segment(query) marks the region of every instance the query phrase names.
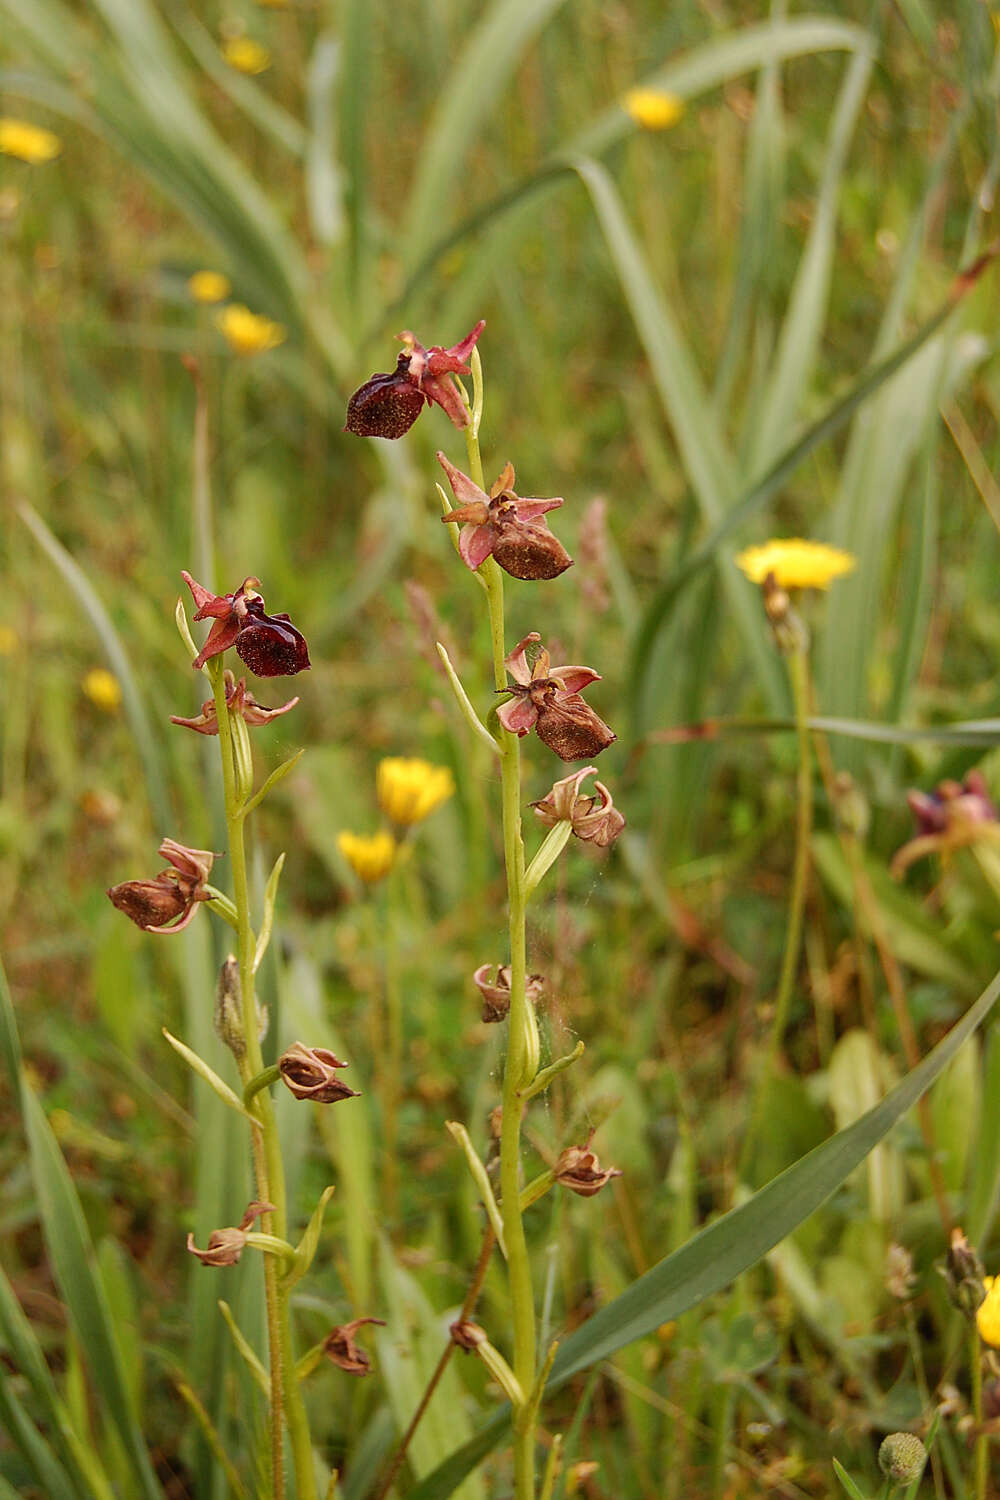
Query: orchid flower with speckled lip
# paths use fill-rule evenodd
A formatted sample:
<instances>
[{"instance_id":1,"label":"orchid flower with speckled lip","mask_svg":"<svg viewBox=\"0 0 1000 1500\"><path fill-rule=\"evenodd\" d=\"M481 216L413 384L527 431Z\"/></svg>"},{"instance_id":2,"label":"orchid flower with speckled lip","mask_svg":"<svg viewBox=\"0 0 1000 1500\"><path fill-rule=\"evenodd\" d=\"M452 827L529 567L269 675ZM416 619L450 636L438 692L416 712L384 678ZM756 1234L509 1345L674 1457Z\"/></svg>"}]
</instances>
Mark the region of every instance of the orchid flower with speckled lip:
<instances>
[{"instance_id":1,"label":"orchid flower with speckled lip","mask_svg":"<svg viewBox=\"0 0 1000 1500\"><path fill-rule=\"evenodd\" d=\"M294 708L300 700L297 696L277 708L271 709L259 704L247 688L245 677L236 681L233 673L226 667L224 674L227 707L231 714L239 715L249 727L261 727ZM217 736L219 731L215 700L211 698L203 702L199 716L188 718L171 715L170 722L207 736Z\"/></svg>"},{"instance_id":2,"label":"orchid flower with speckled lip","mask_svg":"<svg viewBox=\"0 0 1000 1500\"><path fill-rule=\"evenodd\" d=\"M625 825L625 817L614 807L612 796L602 782L595 780L596 795L582 795L580 789L585 778L596 773L596 767L588 766L555 783L545 798L531 803L536 815L545 827L550 828L563 821L569 822L576 837L606 848L618 837Z\"/></svg>"},{"instance_id":3,"label":"orchid flower with speckled lip","mask_svg":"<svg viewBox=\"0 0 1000 1500\"><path fill-rule=\"evenodd\" d=\"M181 575L191 591L197 609L195 621L212 618L214 622L206 642L192 664L198 670L207 660L220 654L233 645L246 666L256 675L264 677L293 675L310 667L307 643L287 614L267 615L257 578L247 578L234 593L219 596L195 581L185 570Z\"/></svg>"},{"instance_id":4,"label":"orchid flower with speckled lip","mask_svg":"<svg viewBox=\"0 0 1000 1500\"><path fill-rule=\"evenodd\" d=\"M515 683L507 690L514 694L514 701L502 705L497 711L500 722L507 731L523 737L534 727L539 738L564 761L588 759L608 747L617 737L580 696L580 691L601 678L595 670L584 666L551 667L548 651L542 647L529 667L527 647L541 641L538 632L531 632L520 641L503 660Z\"/></svg>"},{"instance_id":5,"label":"orchid flower with speckled lip","mask_svg":"<svg viewBox=\"0 0 1000 1500\"><path fill-rule=\"evenodd\" d=\"M424 347L411 332L405 331L398 336L404 347L394 372L375 374L350 397L344 430L362 436L396 439L404 435L417 419L425 404L438 404L456 427L462 429L469 425L469 413L451 377L470 374L468 359L485 326L481 319L462 340L450 348L439 346Z\"/></svg>"},{"instance_id":6,"label":"orchid flower with speckled lip","mask_svg":"<svg viewBox=\"0 0 1000 1500\"><path fill-rule=\"evenodd\" d=\"M106 893L114 906L144 930L161 935L170 935L184 930L194 917L199 903L211 899L211 893L205 889L215 856L212 852L184 846L166 837L159 847L158 854L169 861L170 867L151 880L127 881L108 889Z\"/></svg>"},{"instance_id":7,"label":"orchid flower with speckled lip","mask_svg":"<svg viewBox=\"0 0 1000 1500\"><path fill-rule=\"evenodd\" d=\"M491 554L502 569L515 578L529 581L554 579L572 565L572 559L543 519L545 513L564 504L562 496L544 499L519 497L514 493L515 470L508 462L488 495L439 451L436 456L446 473L458 505L442 518L443 522L460 524L459 550L463 561L475 572Z\"/></svg>"},{"instance_id":8,"label":"orchid flower with speckled lip","mask_svg":"<svg viewBox=\"0 0 1000 1500\"><path fill-rule=\"evenodd\" d=\"M304 1099L319 1103L332 1103L359 1096L358 1092L353 1090L337 1078L336 1071L349 1065L337 1058L333 1052L323 1047L311 1048L300 1042L296 1042L279 1057L278 1066L283 1081L296 1099Z\"/></svg>"}]
</instances>

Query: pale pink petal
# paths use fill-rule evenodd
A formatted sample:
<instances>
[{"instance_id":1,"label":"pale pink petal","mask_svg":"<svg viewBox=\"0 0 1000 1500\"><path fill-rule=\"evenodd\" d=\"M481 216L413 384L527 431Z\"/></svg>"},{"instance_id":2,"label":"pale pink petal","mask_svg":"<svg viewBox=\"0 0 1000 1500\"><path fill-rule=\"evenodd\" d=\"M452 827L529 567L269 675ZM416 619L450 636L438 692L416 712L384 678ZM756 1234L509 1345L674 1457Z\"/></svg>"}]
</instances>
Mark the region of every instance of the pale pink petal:
<instances>
[{"instance_id":1,"label":"pale pink petal","mask_svg":"<svg viewBox=\"0 0 1000 1500\"><path fill-rule=\"evenodd\" d=\"M198 909L198 903L193 900L187 910L177 922L170 926L145 929L154 935L171 935L181 932L189 925Z\"/></svg>"},{"instance_id":2,"label":"pale pink petal","mask_svg":"<svg viewBox=\"0 0 1000 1500\"><path fill-rule=\"evenodd\" d=\"M497 536L496 528L491 524L467 525L462 528L459 539L459 549L462 559L471 570L476 571L492 552Z\"/></svg>"},{"instance_id":3,"label":"pale pink petal","mask_svg":"<svg viewBox=\"0 0 1000 1500\"><path fill-rule=\"evenodd\" d=\"M548 511L562 506L564 502L563 497L554 497L545 499L517 497L516 508L519 519L530 522Z\"/></svg>"},{"instance_id":4,"label":"pale pink petal","mask_svg":"<svg viewBox=\"0 0 1000 1500\"><path fill-rule=\"evenodd\" d=\"M529 632L512 650L504 659L507 670L517 683L528 686L532 679L531 670L527 662L526 649L528 645L539 642L541 638L538 632Z\"/></svg>"},{"instance_id":5,"label":"pale pink petal","mask_svg":"<svg viewBox=\"0 0 1000 1500\"><path fill-rule=\"evenodd\" d=\"M557 682L562 692L574 694L579 692L592 683L601 680L601 675L589 667L573 665L569 666L549 667L549 677Z\"/></svg>"},{"instance_id":6,"label":"pale pink petal","mask_svg":"<svg viewBox=\"0 0 1000 1500\"><path fill-rule=\"evenodd\" d=\"M537 710L528 698L517 698L497 708L498 720L507 731L522 737L532 729L538 717Z\"/></svg>"},{"instance_id":7,"label":"pale pink petal","mask_svg":"<svg viewBox=\"0 0 1000 1500\"><path fill-rule=\"evenodd\" d=\"M438 461L444 469L456 499L460 505L476 503L482 505L485 515L488 505L489 496L466 475L451 463L443 452L438 451L436 455Z\"/></svg>"}]
</instances>

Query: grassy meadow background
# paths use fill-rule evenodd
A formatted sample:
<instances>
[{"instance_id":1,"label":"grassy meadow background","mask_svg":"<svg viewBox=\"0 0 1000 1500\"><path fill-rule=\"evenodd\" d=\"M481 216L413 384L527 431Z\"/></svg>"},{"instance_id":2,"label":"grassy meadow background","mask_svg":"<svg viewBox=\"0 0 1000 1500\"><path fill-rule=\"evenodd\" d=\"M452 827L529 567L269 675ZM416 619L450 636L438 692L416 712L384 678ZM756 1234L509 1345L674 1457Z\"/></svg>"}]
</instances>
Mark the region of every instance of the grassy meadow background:
<instances>
[{"instance_id":1,"label":"grassy meadow background","mask_svg":"<svg viewBox=\"0 0 1000 1500\"><path fill-rule=\"evenodd\" d=\"M274 1041L336 1045L364 1098L323 1117L278 1100L300 1222L328 1180L338 1185L318 1258L297 1306L304 1347L360 1311L387 1318L367 1382L323 1369L306 1387L315 1437L349 1500L362 1500L416 1403L479 1249L479 1209L444 1120L464 1119L480 1145L496 1098L501 1029L482 1026L471 971L504 956L497 786L455 707L433 647L442 639L477 702L489 700L487 635L478 596L438 520L436 448L463 465L462 443L436 407L394 445L342 433L346 397L374 371L392 369L400 330L449 346L484 316L487 474L513 461L521 493L567 497L556 528L578 563L556 585L508 587L509 641L538 628L559 660L588 662L604 675L590 698L620 736L600 764L629 828L606 860L573 848L535 908L529 965L550 977L545 1053L588 1047L530 1122L543 1154L586 1135L624 1175L597 1204L551 1199L532 1222L546 1328L566 1331L740 1198L739 1153L781 960L794 838L796 749L782 664L734 552L771 534L827 539L857 554L856 572L806 601L821 714L928 730L925 738L828 737L835 768L855 778L848 832L818 771L805 934L786 1045L748 1176L757 1187L870 1106L908 1068L889 988L898 980L923 1055L994 976L1000 897L969 852L889 878L890 857L912 833L904 791L982 766L991 784L997 729L935 739L933 725L998 716L996 274L990 267L946 317L955 276L992 243L999 161L997 30L979 0L762 6L602 0L290 0L287 5L173 0L0 0L0 112L57 131L62 155L37 167L0 156L0 742L0 941L30 1081L78 1192L120 1343L125 1396L168 1496L227 1494L180 1386L196 1391L240 1465L253 1448L253 1401L215 1300L224 1295L252 1330L259 1266L211 1275L184 1252L184 1234L236 1222L248 1197L240 1125L167 1049L164 1025L226 1069L211 1023L215 975L227 945L205 917L174 943L151 942L111 908L105 887L155 871L159 838L222 848L215 745L168 725L202 700L172 622L182 567L227 591L257 574L270 609L288 611L311 643L299 709L254 737L264 771L301 745L308 753L257 821L256 878L287 850L276 942L262 974ZM933 1269L947 1242L931 1175L995 1272L1000 1048L988 1031L969 1042L929 1094L934 1162L913 1114L764 1265L558 1393L542 1425L569 1434L560 1494L640 1500L835 1495L834 1456L874 1495L878 1441L950 1402L921 1494L965 1495L968 1386L960 1324ZM0 1237L5 1274L80 1431L90 1431L123 1496L137 1494L128 1448L102 1406L102 1336L66 1302L65 1203L38 1190L42 1123L0 1093ZM376 830L375 767L385 755L421 756L454 769L458 792L422 829L395 892L406 1031L400 1162L388 1168L380 1149L385 893L364 893L336 851L337 832ZM400 1496L466 1438L497 1403L480 1366L461 1358L418 1438ZM186 280L206 267L229 277L235 299L284 325L284 344L250 359L233 355ZM0 1473L7 1494L47 1495L17 1434L39 1398L12 1346L7 1307ZM671 130L641 131L619 103L639 83L676 93L686 108ZM268 70L246 77L223 61L219 41L238 33L270 49ZM678 744L661 732L732 716L785 723ZM526 792L541 798L557 772L543 747L526 740ZM471 1500L508 1493L503 1451L460 1492ZM901 1298L886 1288L891 1243L910 1250L916 1281ZM209 426L198 441L188 354L198 358ZM116 674L121 704L93 694L93 668ZM487 1280L480 1321L503 1318L499 1281Z\"/></svg>"}]
</instances>

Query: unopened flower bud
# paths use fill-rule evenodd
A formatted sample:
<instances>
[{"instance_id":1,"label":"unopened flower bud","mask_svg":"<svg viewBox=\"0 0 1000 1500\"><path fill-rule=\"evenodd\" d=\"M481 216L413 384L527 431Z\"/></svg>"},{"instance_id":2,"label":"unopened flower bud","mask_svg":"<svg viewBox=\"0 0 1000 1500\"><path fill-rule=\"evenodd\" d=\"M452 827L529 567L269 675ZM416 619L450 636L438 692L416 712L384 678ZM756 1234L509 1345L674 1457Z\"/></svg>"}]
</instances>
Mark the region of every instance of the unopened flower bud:
<instances>
[{"instance_id":1,"label":"unopened flower bud","mask_svg":"<svg viewBox=\"0 0 1000 1500\"><path fill-rule=\"evenodd\" d=\"M571 1146L562 1151L554 1169L555 1180L578 1195L586 1197L593 1196L612 1179L623 1175L622 1170L615 1168L601 1169L596 1154L587 1147Z\"/></svg>"},{"instance_id":2,"label":"unopened flower bud","mask_svg":"<svg viewBox=\"0 0 1000 1500\"><path fill-rule=\"evenodd\" d=\"M337 1078L336 1070L348 1066L326 1048L310 1048L297 1041L279 1058L278 1067L283 1081L297 1099L308 1099L318 1103L331 1103L360 1095Z\"/></svg>"},{"instance_id":3,"label":"unopened flower bud","mask_svg":"<svg viewBox=\"0 0 1000 1500\"><path fill-rule=\"evenodd\" d=\"M241 994L238 961L231 953L222 964L217 981L213 1024L216 1035L229 1049L235 1058L239 1059L246 1053L246 1041L243 1027Z\"/></svg>"},{"instance_id":4,"label":"unopened flower bud","mask_svg":"<svg viewBox=\"0 0 1000 1500\"><path fill-rule=\"evenodd\" d=\"M861 840L866 837L870 824L870 809L867 799L849 772L843 771L837 774L834 784L834 803L836 815L840 826L848 833Z\"/></svg>"},{"instance_id":5,"label":"unopened flower bud","mask_svg":"<svg viewBox=\"0 0 1000 1500\"><path fill-rule=\"evenodd\" d=\"M960 1228L955 1228L952 1232L950 1245L941 1269L949 1298L970 1322L976 1315L987 1294L987 1287L983 1264L975 1249L971 1246Z\"/></svg>"},{"instance_id":6,"label":"unopened flower bud","mask_svg":"<svg viewBox=\"0 0 1000 1500\"><path fill-rule=\"evenodd\" d=\"M323 1349L327 1358L345 1372L359 1376L365 1376L371 1372L371 1362L369 1355L356 1344L354 1337L356 1330L366 1324L385 1326L384 1320L371 1317L363 1317L333 1328L324 1340Z\"/></svg>"},{"instance_id":7,"label":"unopened flower bud","mask_svg":"<svg viewBox=\"0 0 1000 1500\"><path fill-rule=\"evenodd\" d=\"M205 1250L200 1250L195 1246L193 1234L189 1233L187 1239L187 1249L201 1260L203 1264L217 1267L233 1265L238 1262L246 1245L248 1233L255 1218L262 1214L275 1211L275 1206L269 1202L253 1201L248 1206L239 1226L232 1226L212 1231Z\"/></svg>"},{"instance_id":8,"label":"unopened flower bud","mask_svg":"<svg viewBox=\"0 0 1000 1500\"><path fill-rule=\"evenodd\" d=\"M887 1436L880 1446L878 1454L879 1467L884 1475L896 1484L909 1484L918 1479L922 1473L927 1460L927 1451L921 1439L913 1433L897 1432Z\"/></svg>"},{"instance_id":9,"label":"unopened flower bud","mask_svg":"<svg viewBox=\"0 0 1000 1500\"><path fill-rule=\"evenodd\" d=\"M761 586L765 611L777 646L785 654L807 650L809 643L809 632L804 622L785 591L772 571L766 575Z\"/></svg>"}]
</instances>

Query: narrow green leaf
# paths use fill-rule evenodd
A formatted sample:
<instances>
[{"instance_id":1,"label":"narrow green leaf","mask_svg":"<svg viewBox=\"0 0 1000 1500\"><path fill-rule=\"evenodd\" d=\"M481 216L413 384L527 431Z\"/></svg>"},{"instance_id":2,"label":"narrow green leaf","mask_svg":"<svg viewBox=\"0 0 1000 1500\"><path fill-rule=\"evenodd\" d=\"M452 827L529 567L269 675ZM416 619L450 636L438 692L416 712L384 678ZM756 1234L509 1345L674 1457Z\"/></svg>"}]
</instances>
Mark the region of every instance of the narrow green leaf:
<instances>
[{"instance_id":1,"label":"narrow green leaf","mask_svg":"<svg viewBox=\"0 0 1000 1500\"><path fill-rule=\"evenodd\" d=\"M80 1500L86 1493L75 1488L48 1441L37 1429L13 1391L11 1377L6 1371L0 1375L0 1424L9 1440L14 1444L37 1478L46 1500Z\"/></svg>"},{"instance_id":2,"label":"narrow green leaf","mask_svg":"<svg viewBox=\"0 0 1000 1500\"><path fill-rule=\"evenodd\" d=\"M318 243L330 248L340 240L344 226L343 196L340 170L337 158L336 111L336 95L341 59L340 41L330 33L323 33L316 40L310 61L307 79L307 101L310 125L306 154L306 193L312 231Z\"/></svg>"},{"instance_id":3,"label":"narrow green leaf","mask_svg":"<svg viewBox=\"0 0 1000 1500\"><path fill-rule=\"evenodd\" d=\"M673 314L654 283L645 256L627 220L615 184L606 170L595 161L579 157L572 164L588 190L617 273L687 474L707 526L718 528L725 520L739 492L738 470L690 349ZM763 625L757 593L726 556L718 559L721 585L771 707L785 708L787 693L777 658Z\"/></svg>"},{"instance_id":4,"label":"narrow green leaf","mask_svg":"<svg viewBox=\"0 0 1000 1500\"><path fill-rule=\"evenodd\" d=\"M571 1334L557 1353L547 1391L553 1391L574 1376L725 1288L810 1216L849 1176L893 1126L915 1104L987 1015L1000 995L1000 973L947 1035L874 1109L806 1155L742 1204L696 1234L686 1245L663 1260ZM409 1492L408 1500L444 1500L496 1445L510 1425L510 1408L505 1406L468 1442Z\"/></svg>"},{"instance_id":5,"label":"narrow green leaf","mask_svg":"<svg viewBox=\"0 0 1000 1500\"><path fill-rule=\"evenodd\" d=\"M21 1095L39 1209L53 1270L92 1376L131 1465L136 1492L150 1500L161 1500L161 1493L129 1395L122 1358L107 1302L95 1266L94 1252L78 1196L43 1111L31 1088L22 1080Z\"/></svg>"},{"instance_id":6,"label":"narrow green leaf","mask_svg":"<svg viewBox=\"0 0 1000 1500\"><path fill-rule=\"evenodd\" d=\"M833 1467L836 1475L851 1500L867 1500L867 1498L837 1459L833 1458Z\"/></svg>"},{"instance_id":7,"label":"narrow green leaf","mask_svg":"<svg viewBox=\"0 0 1000 1500\"><path fill-rule=\"evenodd\" d=\"M238 1096L203 1058L164 1028L160 1028L164 1037L172 1048L203 1080L224 1103L255 1126L259 1126L259 1121L246 1109Z\"/></svg>"},{"instance_id":8,"label":"narrow green leaf","mask_svg":"<svg viewBox=\"0 0 1000 1500\"><path fill-rule=\"evenodd\" d=\"M456 188L463 163L489 119L491 109L526 47L564 0L493 0L469 34L467 43L439 85L436 106L418 160L402 240L410 266L416 262L433 241L441 223L446 222L452 196Z\"/></svg>"},{"instance_id":9,"label":"narrow green leaf","mask_svg":"<svg viewBox=\"0 0 1000 1500\"><path fill-rule=\"evenodd\" d=\"M169 827L169 810L164 791L166 784L160 750L137 679L122 641L97 593L79 565L54 535L32 506L25 501L18 504L18 512L22 520L61 575L99 639L110 668L121 684L125 710L144 768L147 793L153 817L162 830Z\"/></svg>"},{"instance_id":10,"label":"narrow green leaf","mask_svg":"<svg viewBox=\"0 0 1000 1500\"><path fill-rule=\"evenodd\" d=\"M274 914L278 887L286 856L283 851L277 858L268 879L264 895L261 924L256 945L253 963L253 972L256 973L266 953L273 927Z\"/></svg>"},{"instance_id":11,"label":"narrow green leaf","mask_svg":"<svg viewBox=\"0 0 1000 1500\"><path fill-rule=\"evenodd\" d=\"M302 748L277 767L267 778L260 788L247 802L241 810L244 817L258 806L275 786L277 786L295 767L305 752Z\"/></svg>"},{"instance_id":12,"label":"narrow green leaf","mask_svg":"<svg viewBox=\"0 0 1000 1500\"><path fill-rule=\"evenodd\" d=\"M993 747L1000 743L1000 719L989 719L922 726L909 726L828 716L813 716L806 721L811 729L829 735L839 735L877 743L896 745L927 743L969 747ZM659 744L683 744L688 742L792 732L797 728L794 719L750 716L733 716L725 719L708 719L672 728L650 731L645 737L644 746Z\"/></svg>"},{"instance_id":13,"label":"narrow green leaf","mask_svg":"<svg viewBox=\"0 0 1000 1500\"><path fill-rule=\"evenodd\" d=\"M295 1251L295 1260L283 1279L283 1287L288 1290L307 1273L311 1265L317 1249L326 1207L336 1188L331 1185L324 1189L310 1219L306 1229Z\"/></svg>"}]
</instances>

